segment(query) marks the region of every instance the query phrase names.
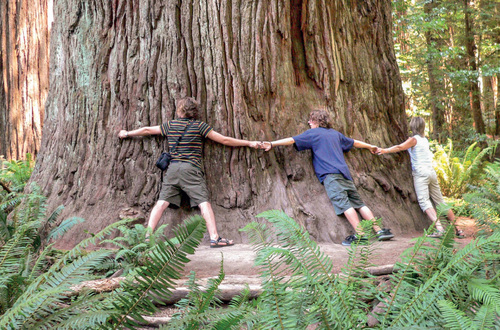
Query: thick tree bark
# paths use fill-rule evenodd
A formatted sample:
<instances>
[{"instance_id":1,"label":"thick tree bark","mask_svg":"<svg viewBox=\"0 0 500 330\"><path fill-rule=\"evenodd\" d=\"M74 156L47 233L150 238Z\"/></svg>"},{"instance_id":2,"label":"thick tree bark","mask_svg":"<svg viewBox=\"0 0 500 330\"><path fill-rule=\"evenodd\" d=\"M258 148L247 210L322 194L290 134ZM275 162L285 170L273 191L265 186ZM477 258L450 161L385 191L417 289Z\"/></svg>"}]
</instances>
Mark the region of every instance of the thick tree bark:
<instances>
[{"instance_id":1,"label":"thick tree bark","mask_svg":"<svg viewBox=\"0 0 500 330\"><path fill-rule=\"evenodd\" d=\"M41 150L32 179L39 183L49 198L50 207L65 203L64 215L83 216L87 221L70 232L59 242L59 246L70 247L85 236L84 229L93 232L117 220L124 209L146 217L158 195L161 178L153 163L167 143L158 138L128 139L121 142L117 137L118 130L158 124L173 117L175 100L184 96L193 96L202 103L203 119L221 133L233 137L253 140L276 139L295 135L307 129L308 112L314 108L326 108L331 114L335 128L351 137L384 146L403 142L407 136L403 94L392 43L390 1L243 1L239 0L202 2L155 0L145 1L69 0L55 3L53 15L57 18L51 33L51 76ZM238 230L255 219L256 214L269 209L281 209L304 225L316 240L339 242L352 231L345 218L336 216L323 188L314 176L310 152L298 153L291 147L274 148L270 153L242 148L230 148L207 141L204 151L205 172L220 233L239 242L247 240ZM415 202L408 155L404 153L381 157L373 156L366 150L353 150L346 157L359 190L367 205L397 233L420 230L429 224ZM176 211L167 211L161 220L174 226L192 212L184 208Z\"/></svg>"},{"instance_id":2,"label":"thick tree bark","mask_svg":"<svg viewBox=\"0 0 500 330\"><path fill-rule=\"evenodd\" d=\"M9 0L0 2L0 67L2 74L0 82L0 155L4 155L8 159L25 159L26 153L37 154L40 148L41 137L44 113L44 105L48 91L49 36L50 32L52 0L35 0L31 1Z\"/></svg>"}]
</instances>

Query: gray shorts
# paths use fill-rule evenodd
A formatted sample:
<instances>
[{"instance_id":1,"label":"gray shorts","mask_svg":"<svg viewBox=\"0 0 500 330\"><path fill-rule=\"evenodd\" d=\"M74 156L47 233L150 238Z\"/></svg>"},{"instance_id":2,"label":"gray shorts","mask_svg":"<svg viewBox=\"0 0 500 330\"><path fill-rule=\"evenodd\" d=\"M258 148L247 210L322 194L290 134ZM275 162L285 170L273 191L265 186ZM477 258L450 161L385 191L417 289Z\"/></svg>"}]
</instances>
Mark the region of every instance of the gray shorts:
<instances>
[{"instance_id":1,"label":"gray shorts","mask_svg":"<svg viewBox=\"0 0 500 330\"><path fill-rule=\"evenodd\" d=\"M168 202L171 204L179 207L181 203L181 191L184 191L189 197L191 207L195 207L204 202L208 202L208 191L203 173L199 168L192 164L185 162L174 162L169 165L168 171L164 175L162 186L159 197L159 200L163 200Z\"/></svg>"},{"instance_id":2,"label":"gray shorts","mask_svg":"<svg viewBox=\"0 0 500 330\"><path fill-rule=\"evenodd\" d=\"M365 206L354 184L351 180L345 179L342 174L328 174L323 182L324 186L337 215L341 215L347 210L351 208L358 209Z\"/></svg>"}]
</instances>

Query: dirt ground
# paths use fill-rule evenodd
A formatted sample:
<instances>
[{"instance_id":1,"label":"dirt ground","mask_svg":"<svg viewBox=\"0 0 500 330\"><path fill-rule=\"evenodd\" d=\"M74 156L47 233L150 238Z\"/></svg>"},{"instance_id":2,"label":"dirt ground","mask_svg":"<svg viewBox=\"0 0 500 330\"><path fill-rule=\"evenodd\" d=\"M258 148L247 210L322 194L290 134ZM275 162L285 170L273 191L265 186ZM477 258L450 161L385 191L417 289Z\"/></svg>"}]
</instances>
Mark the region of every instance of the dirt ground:
<instances>
[{"instance_id":1,"label":"dirt ground","mask_svg":"<svg viewBox=\"0 0 500 330\"><path fill-rule=\"evenodd\" d=\"M189 256L190 261L186 266L184 272L185 277L192 271L196 271L196 278L204 278L217 276L220 269L221 259L224 258L224 269L226 277L237 276L254 276L259 275L258 269L254 265L255 254L251 245L243 244L236 244L233 246L214 249L205 244L197 248L195 255ZM413 238L419 237L422 233L413 233L407 235L397 236L388 241L375 243L376 248L374 258L370 261L376 266L381 266L395 263L403 251L414 245ZM319 244L321 250L332 258L334 265L334 272L338 273L345 264L348 257L347 248L340 244L326 243ZM476 232L474 220L466 218L457 218L457 222L458 228L462 229L465 233L466 237L462 239L455 239L460 246L464 246L472 240Z\"/></svg>"}]
</instances>

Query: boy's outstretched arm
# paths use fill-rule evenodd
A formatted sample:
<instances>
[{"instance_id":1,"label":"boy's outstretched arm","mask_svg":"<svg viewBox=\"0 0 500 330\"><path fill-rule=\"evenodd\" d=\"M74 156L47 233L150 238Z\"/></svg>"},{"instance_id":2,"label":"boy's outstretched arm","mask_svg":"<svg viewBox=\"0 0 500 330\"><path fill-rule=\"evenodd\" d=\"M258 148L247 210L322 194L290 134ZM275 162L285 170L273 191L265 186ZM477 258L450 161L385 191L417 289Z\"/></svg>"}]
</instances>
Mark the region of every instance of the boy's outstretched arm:
<instances>
[{"instance_id":1,"label":"boy's outstretched arm","mask_svg":"<svg viewBox=\"0 0 500 330\"><path fill-rule=\"evenodd\" d=\"M144 127L134 130L131 131L121 130L118 135L119 138L122 139L129 137L138 136L142 136L157 135L161 134L161 131L160 126L153 126L151 127Z\"/></svg>"},{"instance_id":2,"label":"boy's outstretched arm","mask_svg":"<svg viewBox=\"0 0 500 330\"><path fill-rule=\"evenodd\" d=\"M354 142L353 146L357 148L362 148L369 149L372 154L376 154L378 149L379 149L377 146L369 144L366 143L358 140L354 140Z\"/></svg>"},{"instance_id":3,"label":"boy's outstretched arm","mask_svg":"<svg viewBox=\"0 0 500 330\"><path fill-rule=\"evenodd\" d=\"M274 141L265 141L262 143L262 147L265 151L269 151L272 147L277 146L291 145L295 143L295 140L291 137L287 138L286 138Z\"/></svg>"}]
</instances>

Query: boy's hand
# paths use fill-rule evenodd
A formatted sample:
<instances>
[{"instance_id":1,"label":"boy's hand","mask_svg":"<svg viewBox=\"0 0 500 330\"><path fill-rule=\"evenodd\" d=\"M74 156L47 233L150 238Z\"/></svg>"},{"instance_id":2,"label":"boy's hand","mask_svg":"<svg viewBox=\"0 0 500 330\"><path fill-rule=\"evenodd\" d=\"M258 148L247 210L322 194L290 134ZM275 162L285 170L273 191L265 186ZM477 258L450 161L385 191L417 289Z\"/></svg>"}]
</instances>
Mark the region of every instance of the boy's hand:
<instances>
[{"instance_id":1,"label":"boy's hand","mask_svg":"<svg viewBox=\"0 0 500 330\"><path fill-rule=\"evenodd\" d=\"M261 144L260 148L265 150L266 151L270 151L268 150L272 149L272 143L268 141L262 141Z\"/></svg>"},{"instance_id":2,"label":"boy's hand","mask_svg":"<svg viewBox=\"0 0 500 330\"><path fill-rule=\"evenodd\" d=\"M381 148L376 147L378 146L372 145L369 147L370 152L373 154L377 154L377 151Z\"/></svg>"}]
</instances>

